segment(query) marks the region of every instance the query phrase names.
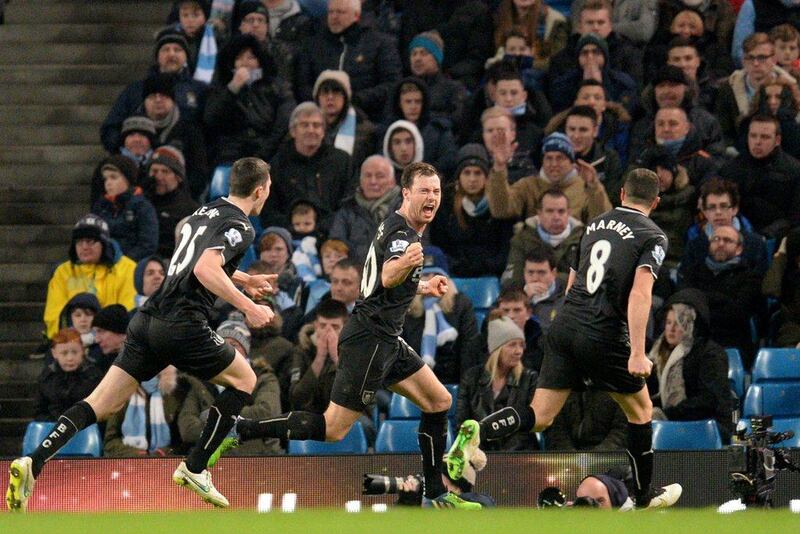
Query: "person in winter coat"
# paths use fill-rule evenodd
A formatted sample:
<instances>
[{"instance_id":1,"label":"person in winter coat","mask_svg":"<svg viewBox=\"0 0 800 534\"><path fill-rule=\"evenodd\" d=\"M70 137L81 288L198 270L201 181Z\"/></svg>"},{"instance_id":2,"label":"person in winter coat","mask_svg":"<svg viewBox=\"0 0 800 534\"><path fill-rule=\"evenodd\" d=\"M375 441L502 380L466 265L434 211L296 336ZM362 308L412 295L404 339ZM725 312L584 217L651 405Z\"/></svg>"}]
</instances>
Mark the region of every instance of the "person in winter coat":
<instances>
[{"instance_id":1,"label":"person in winter coat","mask_svg":"<svg viewBox=\"0 0 800 534\"><path fill-rule=\"evenodd\" d=\"M638 45L648 43L655 33L658 25L659 15L658 0L614 0L611 18L614 33L626 38ZM575 29L580 28L583 6L588 2L584 0L574 0L571 7L572 25Z\"/></svg>"},{"instance_id":2,"label":"person in winter coat","mask_svg":"<svg viewBox=\"0 0 800 534\"><path fill-rule=\"evenodd\" d=\"M155 253L158 245L158 221L154 207L144 196L141 188L136 185L137 180L135 163L119 154L105 159L101 166L101 170L105 184L105 195L97 200L91 210L104 219L108 225L111 238L118 243L123 254L136 261Z\"/></svg>"},{"instance_id":3,"label":"person in winter coat","mask_svg":"<svg viewBox=\"0 0 800 534\"><path fill-rule=\"evenodd\" d=\"M137 294L136 300L137 308L143 305L149 297L156 293L161 287L166 276L168 265L164 259L157 255L152 255L143 259L138 262L134 274L134 284L136 288Z\"/></svg>"},{"instance_id":4,"label":"person in winter coat","mask_svg":"<svg viewBox=\"0 0 800 534\"><path fill-rule=\"evenodd\" d=\"M631 118L627 110L619 103L609 101L607 91L601 83L593 79L586 79L579 83L574 105L586 105L594 109L598 118L598 130L596 139L601 147L615 150L619 156L623 167L627 164L629 153ZM554 130L549 124L546 129L548 133ZM560 115L556 115L553 119L555 123Z\"/></svg>"},{"instance_id":5,"label":"person in winter coat","mask_svg":"<svg viewBox=\"0 0 800 534\"><path fill-rule=\"evenodd\" d=\"M491 216L486 195L486 185L489 169L488 154L481 144L469 144L459 149L455 180L445 188L439 213L431 227L431 242L443 250L447 256L451 274L456 277L500 276L505 266L513 226L509 221L496 219Z\"/></svg>"},{"instance_id":6,"label":"person in winter coat","mask_svg":"<svg viewBox=\"0 0 800 534\"><path fill-rule=\"evenodd\" d=\"M737 128L739 135L735 146L740 155L748 151L749 124L756 115L765 115L774 117L779 121L781 133L781 149L794 158L800 157L800 124L796 120L800 113L800 90L796 84L792 84L783 78L777 78L764 83L758 90L752 101L750 114L742 119Z\"/></svg>"},{"instance_id":7,"label":"person in winter coat","mask_svg":"<svg viewBox=\"0 0 800 534\"><path fill-rule=\"evenodd\" d=\"M428 88L428 110L431 117L448 120L452 129L460 122L467 94L463 85L459 81L448 78L441 70L445 52L444 43L440 34L435 30L421 33L413 38L408 48L410 70L413 75L423 80Z\"/></svg>"},{"instance_id":8,"label":"person in winter coat","mask_svg":"<svg viewBox=\"0 0 800 534\"><path fill-rule=\"evenodd\" d=\"M352 105L352 93L349 76L344 70L325 70L318 76L313 89L313 98L324 114L326 125L325 143L347 152L351 157L351 164L353 168L360 168L365 159L374 152L376 141L376 126L369 119L364 112Z\"/></svg>"},{"instance_id":9,"label":"person in winter coat","mask_svg":"<svg viewBox=\"0 0 800 534\"><path fill-rule=\"evenodd\" d=\"M129 310L134 309L136 291L132 282L136 263L124 255L116 256L114 246L109 234L108 224L99 216L92 214L87 214L78 221L73 228L69 252L69 259L58 266L49 281L44 313L47 337L52 338L59 330L59 318L66 304L78 293L91 293L97 297L101 305L120 304Z\"/></svg>"},{"instance_id":10,"label":"person in winter coat","mask_svg":"<svg viewBox=\"0 0 800 534\"><path fill-rule=\"evenodd\" d=\"M135 165L137 178L135 185L139 185L138 180L146 175L150 159L156 146L156 131L154 122L147 117L135 115L126 119L123 123L121 133L121 144L114 153L122 155L132 161ZM98 164L93 173L92 178L89 206L93 204L105 194L104 181L101 168L105 159Z\"/></svg>"},{"instance_id":11,"label":"person in winter coat","mask_svg":"<svg viewBox=\"0 0 800 534\"><path fill-rule=\"evenodd\" d=\"M476 366L468 370L462 379L459 388L456 413L456 421L459 426L465 419L474 419L479 421L491 413L508 406L514 407L518 410L526 410L532 399L536 385L537 373L525 367L521 361L525 345L525 337L523 331L508 317L489 321L488 332L488 342L489 356L485 364ZM503 439L480 444L485 450L496 451L534 450L539 449L537 441L533 434L528 432L517 432Z\"/></svg>"},{"instance_id":12,"label":"person in winter coat","mask_svg":"<svg viewBox=\"0 0 800 534\"><path fill-rule=\"evenodd\" d=\"M511 54L508 45L509 36L517 32L530 48L530 56L532 60L532 66L543 73L547 71L550 63L550 59L565 46L569 35L569 23L563 15L542 1L501 0L494 22L494 46L497 50L496 58Z\"/></svg>"},{"instance_id":13,"label":"person in winter coat","mask_svg":"<svg viewBox=\"0 0 800 534\"><path fill-rule=\"evenodd\" d=\"M780 318L775 338L775 344L780 347L797 347L800 342L800 260L800 230L795 229L782 239L777 251L762 283L762 294L767 297L778 299L780 307Z\"/></svg>"},{"instance_id":14,"label":"person in winter coat","mask_svg":"<svg viewBox=\"0 0 800 534\"><path fill-rule=\"evenodd\" d=\"M287 82L276 76L276 68L271 58L252 35L241 35L233 38L220 53L217 69L217 79L209 93L203 119L211 135L217 138L217 164L229 164L242 157L256 155L266 160L273 158L288 130L289 116L296 105Z\"/></svg>"},{"instance_id":15,"label":"person in winter coat","mask_svg":"<svg viewBox=\"0 0 800 534\"><path fill-rule=\"evenodd\" d=\"M584 392L573 391L551 426L544 433L547 451L611 451L625 449L627 438L627 421L620 407L611 398L607 392L588 389Z\"/></svg>"},{"instance_id":16,"label":"person in winter coat","mask_svg":"<svg viewBox=\"0 0 800 534\"><path fill-rule=\"evenodd\" d=\"M654 404L654 419L662 418L675 421L687 421L709 419L716 419L724 443L729 443L735 425L732 419L733 400L728 380L728 360L724 349L709 337L709 323L711 315L705 294L695 289L686 289L675 294L670 298L662 311L666 310L663 333L656 339L649 353L649 357L654 365L648 384Z\"/></svg>"},{"instance_id":17,"label":"person in winter coat","mask_svg":"<svg viewBox=\"0 0 800 534\"><path fill-rule=\"evenodd\" d=\"M101 381L103 374L98 368L84 360L84 350L81 339L81 335L75 328L65 328L60 330L52 337L51 348L54 361L45 367L38 380L34 412L34 419L40 421L56 421L61 413L70 406L88 396Z\"/></svg>"}]
</instances>

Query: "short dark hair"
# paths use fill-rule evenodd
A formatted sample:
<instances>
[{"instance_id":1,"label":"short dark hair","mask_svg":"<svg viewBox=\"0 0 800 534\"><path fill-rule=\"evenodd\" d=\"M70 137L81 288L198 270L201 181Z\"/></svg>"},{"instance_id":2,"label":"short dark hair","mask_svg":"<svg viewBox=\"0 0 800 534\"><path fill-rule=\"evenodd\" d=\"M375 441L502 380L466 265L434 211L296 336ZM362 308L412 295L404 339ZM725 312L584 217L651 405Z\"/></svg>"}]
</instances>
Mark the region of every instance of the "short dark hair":
<instances>
[{"instance_id":1,"label":"short dark hair","mask_svg":"<svg viewBox=\"0 0 800 534\"><path fill-rule=\"evenodd\" d=\"M703 208L706 208L706 201L708 196L713 194L719 196L728 194L732 207L739 207L740 197L737 184L734 182L717 177L713 177L705 182L700 189L700 196Z\"/></svg>"},{"instance_id":2,"label":"short dark hair","mask_svg":"<svg viewBox=\"0 0 800 534\"><path fill-rule=\"evenodd\" d=\"M744 52L748 53L758 46L766 44L774 45L773 41L767 33L761 32L755 32L747 37L743 42L742 47Z\"/></svg>"},{"instance_id":3,"label":"short dark hair","mask_svg":"<svg viewBox=\"0 0 800 534\"><path fill-rule=\"evenodd\" d=\"M524 290L517 286L511 286L501 290L497 299L497 306L504 302L524 302L526 305L529 304L529 299Z\"/></svg>"},{"instance_id":4,"label":"short dark hair","mask_svg":"<svg viewBox=\"0 0 800 534\"><path fill-rule=\"evenodd\" d=\"M650 204L658 197L660 191L658 174L646 168L634 168L626 174L624 182L624 187L626 198L635 203Z\"/></svg>"},{"instance_id":5,"label":"short dark hair","mask_svg":"<svg viewBox=\"0 0 800 534\"><path fill-rule=\"evenodd\" d=\"M594 108L586 105L577 105L570 108L565 118L567 119L572 116L584 117L590 119L596 127L598 119Z\"/></svg>"},{"instance_id":6,"label":"short dark hair","mask_svg":"<svg viewBox=\"0 0 800 534\"><path fill-rule=\"evenodd\" d=\"M549 197L557 199L562 198L566 198L568 209L570 204L569 199L565 192L561 189L557 187L551 187L542 193L538 199L540 208L543 204L544 197Z\"/></svg>"},{"instance_id":7,"label":"short dark hair","mask_svg":"<svg viewBox=\"0 0 800 534\"><path fill-rule=\"evenodd\" d=\"M697 45L691 39L681 36L677 36L670 40L668 44L667 51L668 52L674 48L683 47L689 47L694 48L699 56L699 51Z\"/></svg>"},{"instance_id":8,"label":"short dark hair","mask_svg":"<svg viewBox=\"0 0 800 534\"><path fill-rule=\"evenodd\" d=\"M538 263L547 262L552 270L556 268L556 261L554 253L551 249L543 246L536 246L527 253L524 259L524 262Z\"/></svg>"},{"instance_id":9,"label":"short dark hair","mask_svg":"<svg viewBox=\"0 0 800 534\"><path fill-rule=\"evenodd\" d=\"M322 317L328 319L334 319L338 318L347 319L349 315L346 305L340 301L328 298L323 300L318 304L315 315L316 318Z\"/></svg>"},{"instance_id":10,"label":"short dark hair","mask_svg":"<svg viewBox=\"0 0 800 534\"><path fill-rule=\"evenodd\" d=\"M295 202L291 210L290 216L292 217L296 215L304 215L310 213L314 214L315 218L318 216L316 206L312 203L308 201L301 200L296 202Z\"/></svg>"},{"instance_id":11,"label":"short dark hair","mask_svg":"<svg viewBox=\"0 0 800 534\"><path fill-rule=\"evenodd\" d=\"M230 178L230 187L229 191L232 196L241 197L245 198L251 195L256 188L266 183L270 178L270 165L258 157L245 157L234 162L231 169Z\"/></svg>"},{"instance_id":12,"label":"short dark hair","mask_svg":"<svg viewBox=\"0 0 800 534\"><path fill-rule=\"evenodd\" d=\"M516 66L511 60L503 60L493 63L486 71L486 76L487 82L495 83L500 79L506 79L507 72L515 73L519 72Z\"/></svg>"},{"instance_id":13,"label":"short dark hair","mask_svg":"<svg viewBox=\"0 0 800 534\"><path fill-rule=\"evenodd\" d=\"M783 42L800 41L800 33L792 24L783 24L774 27L769 31L768 35L773 42L779 40Z\"/></svg>"},{"instance_id":14,"label":"short dark hair","mask_svg":"<svg viewBox=\"0 0 800 534\"><path fill-rule=\"evenodd\" d=\"M340 269L344 270L349 269L354 269L358 274L360 279L362 272L362 264L354 259L349 257L340 260L334 265L333 269Z\"/></svg>"},{"instance_id":15,"label":"short dark hair","mask_svg":"<svg viewBox=\"0 0 800 534\"><path fill-rule=\"evenodd\" d=\"M414 180L418 175L427 177L432 176L439 176L439 173L433 165L423 162L415 162L406 166L403 171L400 182L402 188L409 189L413 186Z\"/></svg>"},{"instance_id":16,"label":"short dark hair","mask_svg":"<svg viewBox=\"0 0 800 534\"><path fill-rule=\"evenodd\" d=\"M610 2L607 0L587 0L582 6L579 13L583 13L585 11L590 11L607 10L610 16L613 9Z\"/></svg>"},{"instance_id":17,"label":"short dark hair","mask_svg":"<svg viewBox=\"0 0 800 534\"><path fill-rule=\"evenodd\" d=\"M506 69L508 70L503 70L498 74L496 78L495 83L502 81L519 81L524 87L524 83L522 78L518 70Z\"/></svg>"},{"instance_id":18,"label":"short dark hair","mask_svg":"<svg viewBox=\"0 0 800 534\"><path fill-rule=\"evenodd\" d=\"M767 123L774 124L775 128L776 135L781 136L781 129L779 120L775 117L769 115L763 114L755 114L750 120L750 125L756 122ZM749 124L748 126L748 132L749 130Z\"/></svg>"}]
</instances>

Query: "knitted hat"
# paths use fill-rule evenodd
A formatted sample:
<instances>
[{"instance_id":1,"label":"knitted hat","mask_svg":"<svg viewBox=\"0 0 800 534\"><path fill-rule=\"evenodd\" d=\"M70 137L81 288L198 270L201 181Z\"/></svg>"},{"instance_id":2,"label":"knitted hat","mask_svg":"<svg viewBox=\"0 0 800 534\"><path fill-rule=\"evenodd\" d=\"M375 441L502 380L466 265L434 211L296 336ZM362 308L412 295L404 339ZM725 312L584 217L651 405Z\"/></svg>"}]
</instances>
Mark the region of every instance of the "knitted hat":
<instances>
[{"instance_id":1,"label":"knitted hat","mask_svg":"<svg viewBox=\"0 0 800 534\"><path fill-rule=\"evenodd\" d=\"M72 236L73 246L75 241L84 238L90 238L107 243L110 239L109 227L106 221L99 216L90 213L82 217L74 226L72 232Z\"/></svg>"},{"instance_id":2,"label":"knitted hat","mask_svg":"<svg viewBox=\"0 0 800 534\"><path fill-rule=\"evenodd\" d=\"M605 58L605 65L607 66L609 62L609 48L606 40L598 35L593 33L589 33L582 36L578 41L575 50L579 56L582 48L589 44L594 44L601 50Z\"/></svg>"},{"instance_id":3,"label":"knitted hat","mask_svg":"<svg viewBox=\"0 0 800 534\"><path fill-rule=\"evenodd\" d=\"M138 262L134 272L134 285L137 292L140 296L144 294L144 289L143 285L144 279L144 275L146 268L149 263L154 261L159 263L166 273L167 265L164 259L158 255L153 255L143 259Z\"/></svg>"},{"instance_id":4,"label":"knitted hat","mask_svg":"<svg viewBox=\"0 0 800 534\"><path fill-rule=\"evenodd\" d=\"M438 65L441 67L444 57L444 42L439 32L435 30L423 32L414 37L409 44L408 52L411 54L415 48L422 48L429 52L436 60Z\"/></svg>"},{"instance_id":5,"label":"knitted hat","mask_svg":"<svg viewBox=\"0 0 800 534\"><path fill-rule=\"evenodd\" d=\"M175 85L177 80L175 75L170 73L156 73L144 80L142 88L142 98L145 99L150 95L156 93L167 96L173 100L175 99Z\"/></svg>"},{"instance_id":6,"label":"knitted hat","mask_svg":"<svg viewBox=\"0 0 800 534\"><path fill-rule=\"evenodd\" d=\"M235 28L238 29L243 19L247 16L253 13L261 14L269 20L269 16L268 11L261 2L260 0L244 0L239 6L237 14L237 18Z\"/></svg>"},{"instance_id":7,"label":"knitted hat","mask_svg":"<svg viewBox=\"0 0 800 534\"><path fill-rule=\"evenodd\" d=\"M313 99L316 101L321 85L325 82L332 82L339 85L349 100L351 99L352 95L351 85L349 75L344 70L332 70L328 69L321 72L314 84L312 93L313 95Z\"/></svg>"},{"instance_id":8,"label":"knitted hat","mask_svg":"<svg viewBox=\"0 0 800 534\"><path fill-rule=\"evenodd\" d=\"M84 293L79 293L70 299L64 309L65 313L70 314L76 309L90 310L96 314L101 308L99 301L94 294L83 292Z\"/></svg>"},{"instance_id":9,"label":"knitted hat","mask_svg":"<svg viewBox=\"0 0 800 534\"><path fill-rule=\"evenodd\" d=\"M129 314L126 308L119 304L112 304L100 310L93 318L92 327L99 328L115 333L122 334L126 332L129 320Z\"/></svg>"},{"instance_id":10,"label":"knitted hat","mask_svg":"<svg viewBox=\"0 0 800 534\"><path fill-rule=\"evenodd\" d=\"M573 162L575 161L574 149L571 141L566 134L560 132L556 132L547 136L544 140L542 146L542 154L549 152L561 152L564 154Z\"/></svg>"},{"instance_id":11,"label":"knitted hat","mask_svg":"<svg viewBox=\"0 0 800 534\"><path fill-rule=\"evenodd\" d=\"M472 166L478 166L488 177L489 171L489 157L484 146L477 143L470 143L465 145L458 151L456 171L454 175L456 181L465 167Z\"/></svg>"},{"instance_id":12,"label":"knitted hat","mask_svg":"<svg viewBox=\"0 0 800 534\"><path fill-rule=\"evenodd\" d=\"M259 240L259 251L263 250L262 249L262 244L264 239L267 235L274 234L280 237L285 243L290 257L293 253L293 242L292 237L289 231L283 227L275 226L270 226L265 229L262 234Z\"/></svg>"},{"instance_id":13,"label":"knitted hat","mask_svg":"<svg viewBox=\"0 0 800 534\"><path fill-rule=\"evenodd\" d=\"M449 277L449 264L446 256L442 249L438 247L429 245L429 246L424 247L424 260L422 274L431 273L438 274Z\"/></svg>"},{"instance_id":14,"label":"knitted hat","mask_svg":"<svg viewBox=\"0 0 800 534\"><path fill-rule=\"evenodd\" d=\"M117 153L104 159L101 165L101 172L107 169L116 171L122 174L126 179L130 187L137 184L139 170L137 165L130 159Z\"/></svg>"},{"instance_id":15,"label":"knitted hat","mask_svg":"<svg viewBox=\"0 0 800 534\"><path fill-rule=\"evenodd\" d=\"M170 169L182 179L186 178L185 160L182 152L176 147L169 145L165 145L155 149L150 162L151 167L154 163L162 164Z\"/></svg>"},{"instance_id":16,"label":"knitted hat","mask_svg":"<svg viewBox=\"0 0 800 534\"><path fill-rule=\"evenodd\" d=\"M637 159L636 164L640 167L646 168L652 171L656 172L658 167L669 170L673 175L677 175L678 165L676 157L670 152L661 146L655 145L644 150Z\"/></svg>"},{"instance_id":17,"label":"knitted hat","mask_svg":"<svg viewBox=\"0 0 800 534\"><path fill-rule=\"evenodd\" d=\"M666 82L674 83L678 84L689 85L683 70L673 65L665 65L659 69L652 81L653 88L661 83Z\"/></svg>"},{"instance_id":18,"label":"knitted hat","mask_svg":"<svg viewBox=\"0 0 800 534\"><path fill-rule=\"evenodd\" d=\"M232 313L227 320L220 324L216 331L219 336L223 338L229 338L234 339L241 344L245 351L244 357L250 353L251 343L251 332L245 323L241 314L236 313Z\"/></svg>"},{"instance_id":19,"label":"knitted hat","mask_svg":"<svg viewBox=\"0 0 800 534\"><path fill-rule=\"evenodd\" d=\"M490 354L512 340L518 339L525 340L525 336L522 330L508 317L503 317L489 322L488 329L488 346Z\"/></svg>"},{"instance_id":20,"label":"knitted hat","mask_svg":"<svg viewBox=\"0 0 800 534\"><path fill-rule=\"evenodd\" d=\"M175 43L182 47L188 57L190 55L188 43L184 33L178 30L173 27L169 27L161 31L156 38L156 45L154 51L154 59L158 61L158 53L162 46L171 43Z\"/></svg>"},{"instance_id":21,"label":"knitted hat","mask_svg":"<svg viewBox=\"0 0 800 534\"><path fill-rule=\"evenodd\" d=\"M155 123L149 118L145 116L131 116L124 120L121 129L121 136L123 140L128 134L136 132L143 134L150 140L152 147L156 132Z\"/></svg>"}]
</instances>

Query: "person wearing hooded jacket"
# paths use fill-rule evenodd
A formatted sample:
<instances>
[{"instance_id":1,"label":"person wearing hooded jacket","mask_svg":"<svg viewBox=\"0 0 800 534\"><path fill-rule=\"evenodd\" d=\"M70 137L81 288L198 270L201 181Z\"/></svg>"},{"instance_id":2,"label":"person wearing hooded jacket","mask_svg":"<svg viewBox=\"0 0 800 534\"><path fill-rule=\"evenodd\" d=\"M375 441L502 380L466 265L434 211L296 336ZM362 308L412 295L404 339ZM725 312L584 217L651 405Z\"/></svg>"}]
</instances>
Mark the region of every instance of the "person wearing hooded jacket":
<instances>
[{"instance_id":1,"label":"person wearing hooded jacket","mask_svg":"<svg viewBox=\"0 0 800 534\"><path fill-rule=\"evenodd\" d=\"M69 252L69 259L58 266L49 281L44 313L47 337L51 338L58 330L59 319L61 312L69 300L79 293L89 292L95 295L103 307L113 304L120 304L129 310L134 309L136 292L133 282L133 275L136 265L134 261L123 255L116 257L114 246L110 237L108 224L100 217L94 214L87 214L80 219L73 228Z\"/></svg>"},{"instance_id":2,"label":"person wearing hooded jacket","mask_svg":"<svg viewBox=\"0 0 800 534\"><path fill-rule=\"evenodd\" d=\"M709 338L710 313L706 297L700 290L686 289L674 294L667 302L661 312L664 316L664 332L655 340L648 357L653 361L653 370L647 384L654 402L654 420L660 415L666 419L676 421L692 421L712 418L716 420L724 443L729 443L734 427L732 416L734 401L728 381L728 360L724 348Z\"/></svg>"},{"instance_id":3,"label":"person wearing hooded jacket","mask_svg":"<svg viewBox=\"0 0 800 534\"><path fill-rule=\"evenodd\" d=\"M252 35L240 35L233 38L229 44L221 51L217 68L217 80L210 91L204 115L205 122L211 134L217 137L217 164L228 164L242 157L256 155L266 160L273 158L288 130L289 117L295 105L288 83L276 76L276 69L272 59Z\"/></svg>"},{"instance_id":4,"label":"person wearing hooded jacket","mask_svg":"<svg viewBox=\"0 0 800 534\"><path fill-rule=\"evenodd\" d=\"M424 142L418 129L414 123L404 120L397 120L390 124L383 136L383 156L389 160L394 168L396 181L399 182L404 168L410 164L422 161L424 154Z\"/></svg>"}]
</instances>

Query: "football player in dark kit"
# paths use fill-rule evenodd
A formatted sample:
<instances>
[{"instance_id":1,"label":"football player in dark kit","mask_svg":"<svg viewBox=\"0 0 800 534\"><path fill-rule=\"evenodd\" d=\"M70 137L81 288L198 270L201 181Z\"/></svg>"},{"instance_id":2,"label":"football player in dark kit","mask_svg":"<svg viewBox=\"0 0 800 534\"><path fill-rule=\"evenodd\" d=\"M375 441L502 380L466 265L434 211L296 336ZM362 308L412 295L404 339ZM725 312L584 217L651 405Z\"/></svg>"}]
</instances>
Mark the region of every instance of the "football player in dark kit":
<instances>
[{"instance_id":1,"label":"football player in dark kit","mask_svg":"<svg viewBox=\"0 0 800 534\"><path fill-rule=\"evenodd\" d=\"M246 358L217 335L208 325L208 316L216 298L220 297L244 313L249 323L258 329L270 322L275 314L267 307L256 304L236 287L240 287L256 300L272 291L275 278L267 275L251 276L237 270L238 264L255 237L247 215L259 214L270 192L269 166L258 158L244 158L235 162L232 166L229 197L219 199L198 209L181 228L179 242L171 259L164 283L131 320L124 349L95 390L60 416L50 434L31 455L13 460L6 500L11 511L25 511L35 483L43 467L77 432L119 411L142 381L149 380L170 364L197 377L225 387L213 406L199 441L173 474L173 482L190 489L215 506L226 507L229 501L214 488L206 466L209 458L230 430L242 408L252 401L251 395L257 379Z\"/></svg>"},{"instance_id":2,"label":"football player in dark kit","mask_svg":"<svg viewBox=\"0 0 800 534\"><path fill-rule=\"evenodd\" d=\"M543 431L552 424L573 389L589 387L608 392L624 411L628 420L628 437L627 450L635 482L635 507L640 508L660 508L673 505L682 493L681 485L673 484L657 489L651 487L653 464L652 437L652 407L645 381L653 366L645 352L646 328L650 312L652 288L667 250L667 238L658 226L648 218L659 202L659 181L656 174L646 169L633 169L626 177L621 196L622 206L603 214L586 225L581 241L578 262L570 272L565 303L547 334L544 344L544 358L531 407L522 414L509 406L488 416L480 422L465 421L448 455L447 466L451 478L457 478L479 441L490 441L519 430Z\"/></svg>"},{"instance_id":3,"label":"football player in dark kit","mask_svg":"<svg viewBox=\"0 0 800 534\"><path fill-rule=\"evenodd\" d=\"M300 411L293 411L268 420L239 419L235 428L241 439L264 438L282 438L298 440L340 441L372 402L377 390L387 388L410 399L423 410L417 435L422 453L426 503L436 499L436 504L461 508L481 508L478 504L464 501L454 494L447 493L441 481L441 471L447 433L447 414L452 397L416 352L400 338L406 312L416 293L441 298L448 290L446 278L437 275L426 281L420 282L424 256L420 240L425 227L433 220L441 200L441 180L435 168L425 163L414 163L405 168L401 180L403 200L401 207L381 223L371 245L365 262L359 299L339 338L339 363L328 408L323 415ZM220 455L236 444L235 438L228 438L220 449Z\"/></svg>"}]
</instances>

